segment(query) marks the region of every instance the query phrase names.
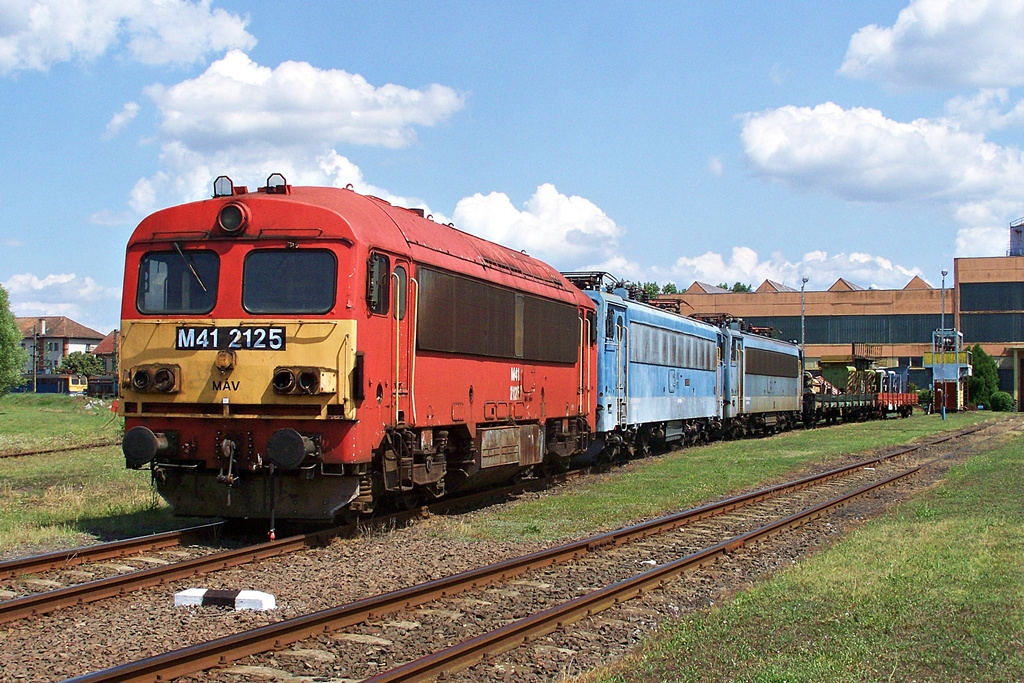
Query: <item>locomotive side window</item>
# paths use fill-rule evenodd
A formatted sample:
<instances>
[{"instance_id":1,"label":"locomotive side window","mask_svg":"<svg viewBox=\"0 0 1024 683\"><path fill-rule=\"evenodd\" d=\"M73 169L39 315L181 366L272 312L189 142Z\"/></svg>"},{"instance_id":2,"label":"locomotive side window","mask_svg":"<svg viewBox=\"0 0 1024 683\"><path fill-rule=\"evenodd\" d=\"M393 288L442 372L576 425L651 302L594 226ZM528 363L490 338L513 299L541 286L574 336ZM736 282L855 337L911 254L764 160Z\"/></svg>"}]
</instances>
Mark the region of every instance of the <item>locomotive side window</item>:
<instances>
[{"instance_id":1,"label":"locomotive side window","mask_svg":"<svg viewBox=\"0 0 1024 683\"><path fill-rule=\"evenodd\" d=\"M614 340L615 336L615 312L609 307L606 318L605 334L606 338Z\"/></svg>"},{"instance_id":2,"label":"locomotive side window","mask_svg":"<svg viewBox=\"0 0 1024 683\"><path fill-rule=\"evenodd\" d=\"M263 249L249 252L244 261L242 289L242 303L246 312L260 314L322 314L332 309L335 303L337 262L335 255L328 250Z\"/></svg>"},{"instance_id":3,"label":"locomotive side window","mask_svg":"<svg viewBox=\"0 0 1024 683\"><path fill-rule=\"evenodd\" d=\"M369 309L373 313L384 315L389 311L390 272L390 265L389 258L385 255L377 253L372 253L369 258L367 270L367 292L366 296Z\"/></svg>"},{"instance_id":4,"label":"locomotive side window","mask_svg":"<svg viewBox=\"0 0 1024 683\"><path fill-rule=\"evenodd\" d=\"M395 295L394 299L395 303L395 318L399 320L403 320L405 316L406 306L407 275L404 266L396 265L393 273L395 281Z\"/></svg>"},{"instance_id":5,"label":"locomotive side window","mask_svg":"<svg viewBox=\"0 0 1024 683\"><path fill-rule=\"evenodd\" d=\"M641 323L633 323L630 329L630 342L629 357L631 362L672 367L711 371L715 369L713 364L715 341L678 331L665 329Z\"/></svg>"},{"instance_id":6,"label":"locomotive side window","mask_svg":"<svg viewBox=\"0 0 1024 683\"><path fill-rule=\"evenodd\" d=\"M216 302L219 272L219 258L216 253L206 250L179 250L147 253L141 259L137 286L136 305L139 312L145 314L165 314L174 313L205 314L212 310Z\"/></svg>"}]
</instances>

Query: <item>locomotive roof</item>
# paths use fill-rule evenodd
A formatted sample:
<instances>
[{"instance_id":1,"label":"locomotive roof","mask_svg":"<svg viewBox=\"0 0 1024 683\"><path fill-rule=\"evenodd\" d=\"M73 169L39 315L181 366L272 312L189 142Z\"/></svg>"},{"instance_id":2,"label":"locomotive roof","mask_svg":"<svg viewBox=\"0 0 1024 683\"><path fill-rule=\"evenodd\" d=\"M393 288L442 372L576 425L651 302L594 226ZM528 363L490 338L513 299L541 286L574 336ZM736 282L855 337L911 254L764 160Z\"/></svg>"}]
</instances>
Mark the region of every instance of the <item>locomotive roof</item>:
<instances>
[{"instance_id":1,"label":"locomotive roof","mask_svg":"<svg viewBox=\"0 0 1024 683\"><path fill-rule=\"evenodd\" d=\"M422 211L395 206L382 199L345 189L330 187L280 186L287 191L268 192L263 188L256 192L246 192L239 187L233 195L184 204L159 211L143 220L132 235L128 246L139 242L213 240L257 241L261 239L296 239L309 238L342 240L396 254L406 254L417 264L430 265L450 271L590 307L593 303L554 268L540 260L422 216ZM215 229L218 211L231 201L246 205L250 213L250 227L243 237L220 237Z\"/></svg>"}]
</instances>

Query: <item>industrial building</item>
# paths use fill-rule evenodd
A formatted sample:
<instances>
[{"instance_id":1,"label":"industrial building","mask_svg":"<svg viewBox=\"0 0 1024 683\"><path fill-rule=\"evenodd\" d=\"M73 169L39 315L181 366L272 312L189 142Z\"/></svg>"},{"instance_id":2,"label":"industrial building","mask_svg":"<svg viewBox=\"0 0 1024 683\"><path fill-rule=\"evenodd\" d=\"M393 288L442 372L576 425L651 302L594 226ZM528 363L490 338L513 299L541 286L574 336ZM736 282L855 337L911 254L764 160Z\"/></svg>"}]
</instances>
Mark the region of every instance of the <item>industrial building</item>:
<instances>
[{"instance_id":1,"label":"industrial building","mask_svg":"<svg viewBox=\"0 0 1024 683\"><path fill-rule=\"evenodd\" d=\"M938 289L916 276L901 289L865 289L840 277L827 291L805 290L766 280L754 292L737 293L697 281L682 293L657 296L657 304L670 306L683 315L731 315L756 326L774 328L777 337L798 342L805 339L807 367L813 369L821 358L859 353L877 358L882 366L910 368L910 379L920 388L930 387L933 371L925 366L924 357L932 351L933 333L941 328L961 331L966 348L978 344L997 361L1001 390L1013 394L1018 410L1024 409L1024 385L1024 242L1024 218L1010 226L1010 248L1006 257L955 258L951 276L942 275Z\"/></svg>"}]
</instances>

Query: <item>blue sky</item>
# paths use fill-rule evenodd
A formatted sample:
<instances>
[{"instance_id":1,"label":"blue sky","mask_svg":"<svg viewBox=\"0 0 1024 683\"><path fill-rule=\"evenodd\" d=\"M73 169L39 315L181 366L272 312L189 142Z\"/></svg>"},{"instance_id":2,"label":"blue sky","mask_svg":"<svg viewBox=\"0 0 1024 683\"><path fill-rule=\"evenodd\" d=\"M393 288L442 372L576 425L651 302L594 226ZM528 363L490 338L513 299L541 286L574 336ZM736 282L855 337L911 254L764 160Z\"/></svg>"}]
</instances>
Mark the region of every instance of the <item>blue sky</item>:
<instances>
[{"instance_id":1,"label":"blue sky","mask_svg":"<svg viewBox=\"0 0 1024 683\"><path fill-rule=\"evenodd\" d=\"M346 184L401 205L424 207L438 219L546 260L562 270L596 268L637 281L760 283L767 279L824 290L840 276L866 287L901 288L916 274L936 285L955 257L1005 254L1010 222L1024 215L1024 0L904 0L900 2L691 2L491 3L0 0L0 279L18 316L67 315L104 333L118 325L123 249L135 224L154 209L211 195L213 178L223 173L253 188L278 171L293 184Z\"/></svg>"}]
</instances>

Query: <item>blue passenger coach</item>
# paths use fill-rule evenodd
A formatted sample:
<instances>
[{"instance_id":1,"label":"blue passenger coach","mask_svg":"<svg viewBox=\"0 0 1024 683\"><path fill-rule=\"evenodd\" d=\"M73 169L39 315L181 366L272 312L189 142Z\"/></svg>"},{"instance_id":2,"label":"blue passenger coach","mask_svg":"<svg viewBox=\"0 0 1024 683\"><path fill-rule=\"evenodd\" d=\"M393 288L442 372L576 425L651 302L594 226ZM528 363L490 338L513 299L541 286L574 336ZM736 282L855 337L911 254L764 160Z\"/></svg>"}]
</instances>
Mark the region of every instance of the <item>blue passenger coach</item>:
<instances>
[{"instance_id":1,"label":"blue passenger coach","mask_svg":"<svg viewBox=\"0 0 1024 683\"><path fill-rule=\"evenodd\" d=\"M621 287L608 291L596 273L593 280L581 280L583 274L569 274L569 278L597 304L595 329L590 332L598 347L596 432L598 445L587 453L587 458L641 455L655 447L677 442L690 443L707 440L721 426L721 374L719 370L719 345L722 332L715 326L631 300L626 289Z\"/></svg>"},{"instance_id":2,"label":"blue passenger coach","mask_svg":"<svg viewBox=\"0 0 1024 683\"><path fill-rule=\"evenodd\" d=\"M739 323L731 323L723 327L722 353L725 367L723 385L723 418L726 431L733 437L763 431L780 431L792 428L799 419L802 406L801 372L799 347L792 343L781 341L762 335L743 331Z\"/></svg>"}]
</instances>

